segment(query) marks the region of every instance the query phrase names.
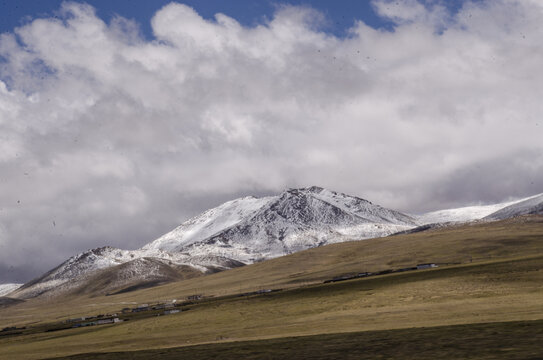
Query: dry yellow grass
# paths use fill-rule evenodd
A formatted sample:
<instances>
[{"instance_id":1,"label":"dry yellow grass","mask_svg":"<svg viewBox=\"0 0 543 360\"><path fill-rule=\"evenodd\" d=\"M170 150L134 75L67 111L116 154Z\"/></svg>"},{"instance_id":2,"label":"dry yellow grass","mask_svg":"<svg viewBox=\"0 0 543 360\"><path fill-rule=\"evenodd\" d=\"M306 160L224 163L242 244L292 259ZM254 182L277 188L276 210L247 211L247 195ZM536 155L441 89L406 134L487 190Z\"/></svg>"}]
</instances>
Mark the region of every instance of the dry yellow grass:
<instances>
[{"instance_id":1,"label":"dry yellow grass","mask_svg":"<svg viewBox=\"0 0 543 360\"><path fill-rule=\"evenodd\" d=\"M314 286L247 299L241 298L205 303L180 314L128 322L118 325L79 329L0 339L1 359L27 359L94 351L130 350L178 346L201 343L355 331L514 320L534 320L543 318L543 224L542 217L529 217L504 222L462 226L436 231L333 245L217 274L136 292L106 297L65 299L52 303L42 300L14 306L0 312L0 323L7 325L56 320L79 315L88 315L119 310L125 302L149 302L162 299L181 298L192 293L202 293L218 295L271 287L291 287L317 282L340 274L413 265L420 262L463 263L455 266Z\"/></svg>"},{"instance_id":2,"label":"dry yellow grass","mask_svg":"<svg viewBox=\"0 0 543 360\"><path fill-rule=\"evenodd\" d=\"M372 279L363 279L310 287L247 299L239 298L202 304L180 314L127 322L118 325L69 330L4 339L0 340L1 358L12 359L27 359L95 351L117 351L180 346L219 341L228 341L343 332L515 320L534 320L543 318L543 290L539 285L543 280L543 256L496 263L467 265L451 268L390 275Z\"/></svg>"}]
</instances>

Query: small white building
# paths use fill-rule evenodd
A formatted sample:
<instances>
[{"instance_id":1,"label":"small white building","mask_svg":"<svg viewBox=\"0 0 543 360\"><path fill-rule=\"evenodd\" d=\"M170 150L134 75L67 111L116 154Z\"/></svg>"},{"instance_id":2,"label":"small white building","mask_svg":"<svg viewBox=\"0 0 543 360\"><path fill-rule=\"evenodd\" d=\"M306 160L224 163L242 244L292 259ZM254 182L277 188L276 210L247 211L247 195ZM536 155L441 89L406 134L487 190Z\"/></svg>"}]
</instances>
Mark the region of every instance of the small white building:
<instances>
[{"instance_id":1,"label":"small white building","mask_svg":"<svg viewBox=\"0 0 543 360\"><path fill-rule=\"evenodd\" d=\"M424 264L418 264L416 268L419 270L421 269L425 269L434 268L438 267L438 265L434 263L428 263Z\"/></svg>"}]
</instances>

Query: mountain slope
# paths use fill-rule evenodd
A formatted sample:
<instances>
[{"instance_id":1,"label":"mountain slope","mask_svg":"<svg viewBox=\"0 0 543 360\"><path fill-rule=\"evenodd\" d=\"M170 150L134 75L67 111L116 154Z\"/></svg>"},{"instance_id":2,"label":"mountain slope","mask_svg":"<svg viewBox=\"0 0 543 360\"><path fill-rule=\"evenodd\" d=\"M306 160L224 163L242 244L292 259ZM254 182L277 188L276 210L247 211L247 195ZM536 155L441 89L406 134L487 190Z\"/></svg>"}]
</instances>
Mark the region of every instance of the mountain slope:
<instances>
[{"instance_id":1,"label":"mountain slope","mask_svg":"<svg viewBox=\"0 0 543 360\"><path fill-rule=\"evenodd\" d=\"M318 187L290 189L277 196L259 199L251 198L243 198L222 205L188 221L179 227L142 248L142 251L157 250L183 252L192 256L208 254L225 257L248 263L281 256L302 250L331 243L382 236L413 227L417 224L414 219L404 214L375 205L366 200L331 191ZM194 227L206 231L194 234ZM221 219L218 226L213 225L216 219Z\"/></svg>"},{"instance_id":2,"label":"mountain slope","mask_svg":"<svg viewBox=\"0 0 543 360\"><path fill-rule=\"evenodd\" d=\"M272 200L272 197L260 198L256 198L251 196L229 201L215 208L208 210L201 214L183 223L183 224L142 248L144 250L152 250L175 251L179 250L179 244L189 245L206 239L239 223L245 219L251 217L259 210Z\"/></svg>"},{"instance_id":3,"label":"mountain slope","mask_svg":"<svg viewBox=\"0 0 543 360\"><path fill-rule=\"evenodd\" d=\"M512 201L488 205L481 205L434 211L416 217L418 222L422 225L428 224L450 222L464 222L482 219L485 218L490 219L491 215L505 208L512 207L516 204L520 204L534 199L541 198L543 194L533 196ZM496 217L495 220L516 216L512 211L509 216L503 214L502 217ZM520 211L517 215L521 215ZM530 212L526 212L523 214L527 214Z\"/></svg>"},{"instance_id":4,"label":"mountain slope","mask_svg":"<svg viewBox=\"0 0 543 360\"><path fill-rule=\"evenodd\" d=\"M6 284L0 284L0 297L5 296L22 286L23 284L12 283L8 283Z\"/></svg>"},{"instance_id":5,"label":"mountain slope","mask_svg":"<svg viewBox=\"0 0 543 360\"><path fill-rule=\"evenodd\" d=\"M174 298L180 294L191 295L196 289L205 294L231 294L269 288L282 288L322 281L341 275L403 268L422 263L455 264L464 264L543 255L543 216L529 215L517 218L472 224L463 224L433 229L423 232L341 243L315 248L278 258L202 277L174 283L155 289L146 289L134 294L115 298L118 301L133 301L144 302L151 298ZM485 291L479 287L477 291Z\"/></svg>"},{"instance_id":6,"label":"mountain slope","mask_svg":"<svg viewBox=\"0 0 543 360\"><path fill-rule=\"evenodd\" d=\"M103 269L79 280L77 285L72 287L69 293L74 294L88 294L94 296L133 291L138 289L150 287L174 281L178 281L200 276L204 274L203 272L194 267L186 265L177 265L172 262L154 258L139 258L116 266Z\"/></svg>"},{"instance_id":7,"label":"mountain slope","mask_svg":"<svg viewBox=\"0 0 543 360\"><path fill-rule=\"evenodd\" d=\"M503 208L487 216L486 219L496 220L500 220L518 216L522 215L533 214L543 214L543 193L538 195L513 204Z\"/></svg>"},{"instance_id":8,"label":"mountain slope","mask_svg":"<svg viewBox=\"0 0 543 360\"><path fill-rule=\"evenodd\" d=\"M49 296L54 296L60 293L70 292L82 286L87 286L93 282L92 276L106 269L114 269L109 272L113 280L109 281L106 287L108 291L114 291L127 286L148 282L162 282L172 278L170 270L182 266L186 272L205 274L244 265L238 262L214 256L191 257L186 254L155 251L151 254L136 250L132 251L118 249L111 247L102 247L84 252L74 256L38 278L26 283L9 295L16 298L24 299L42 295Z\"/></svg>"}]
</instances>

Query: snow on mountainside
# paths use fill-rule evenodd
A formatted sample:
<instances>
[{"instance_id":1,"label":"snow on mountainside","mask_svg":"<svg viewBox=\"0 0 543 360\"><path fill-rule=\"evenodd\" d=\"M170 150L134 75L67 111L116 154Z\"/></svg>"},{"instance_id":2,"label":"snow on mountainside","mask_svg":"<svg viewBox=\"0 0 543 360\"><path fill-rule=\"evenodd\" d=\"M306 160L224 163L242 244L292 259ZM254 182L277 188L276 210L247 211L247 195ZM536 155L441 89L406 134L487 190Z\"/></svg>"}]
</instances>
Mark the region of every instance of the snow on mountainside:
<instances>
[{"instance_id":1,"label":"snow on mountainside","mask_svg":"<svg viewBox=\"0 0 543 360\"><path fill-rule=\"evenodd\" d=\"M52 291L66 291L79 286L83 282L91 275L101 270L118 266L125 263L134 262L130 272L133 281L140 280L145 281L156 272L156 262L149 261L137 262L136 260L145 258L150 260L155 259L175 265L184 265L202 273L211 272L227 269L243 265L228 259L217 257L191 257L186 254L178 253L169 253L161 251L146 252L137 250L133 251L119 249L107 246L82 252L70 258L62 264L46 273L40 277L25 284L10 295L17 298L28 298L37 296ZM121 286L125 283L121 281L116 285Z\"/></svg>"},{"instance_id":2,"label":"snow on mountainside","mask_svg":"<svg viewBox=\"0 0 543 360\"><path fill-rule=\"evenodd\" d=\"M510 205L499 210L491 214L485 218L495 220L500 220L517 216L529 214L543 214L543 194L540 194L533 197L528 198Z\"/></svg>"},{"instance_id":3,"label":"snow on mountainside","mask_svg":"<svg viewBox=\"0 0 543 360\"><path fill-rule=\"evenodd\" d=\"M497 204L473 206L435 211L424 214L417 217L418 222L422 225L435 223L454 222L464 222L482 219L500 210L510 206L543 196L542 194L525 198Z\"/></svg>"},{"instance_id":4,"label":"snow on mountainside","mask_svg":"<svg viewBox=\"0 0 543 360\"><path fill-rule=\"evenodd\" d=\"M475 206L437 211L414 217L376 205L366 200L317 187L290 189L278 195L260 198L246 197L227 202L185 222L175 229L137 250L124 250L108 247L89 250L72 257L54 269L9 293L10 297L22 299L38 296L55 296L61 293L97 293L125 291L137 288L223 270L328 244L352 240L359 240L385 236L412 229L423 224L470 221L485 218L496 219L528 213L541 213L543 209L543 194L515 201L493 205Z\"/></svg>"},{"instance_id":5,"label":"snow on mountainside","mask_svg":"<svg viewBox=\"0 0 543 360\"><path fill-rule=\"evenodd\" d=\"M62 291L77 294L105 295L126 292L158 285L174 281L178 281L203 275L201 271L193 267L185 265L177 265L174 263L163 259L149 258L145 257L136 259L116 266L104 269L91 273L76 281L68 287L64 285Z\"/></svg>"},{"instance_id":6,"label":"snow on mountainside","mask_svg":"<svg viewBox=\"0 0 543 360\"><path fill-rule=\"evenodd\" d=\"M352 240L357 240L387 235L416 226L415 220L407 215L375 205L366 200L331 191L318 187L291 189L279 195L258 199L252 197L239 199L222 205L190 220L171 232L143 247L142 251L157 250L180 251L191 256L209 254L230 258L246 263L272 258L330 243ZM205 232L194 234L194 228L205 229ZM220 219L217 226L214 219Z\"/></svg>"},{"instance_id":7,"label":"snow on mountainside","mask_svg":"<svg viewBox=\"0 0 543 360\"><path fill-rule=\"evenodd\" d=\"M414 218L396 211L387 209L363 199L362 199L316 187L313 187L308 189L312 194L312 196L325 202L333 205L341 209L346 212L351 212L370 223L374 223L395 224L404 226L414 224Z\"/></svg>"},{"instance_id":8,"label":"snow on mountainside","mask_svg":"<svg viewBox=\"0 0 543 360\"><path fill-rule=\"evenodd\" d=\"M222 231L235 225L241 221L252 216L257 211L267 204L274 197L257 198L250 196L227 202L215 208L208 210L201 214L185 222L177 228L142 248L142 250L158 250L169 251L176 250L180 244L189 245L203 240Z\"/></svg>"},{"instance_id":9,"label":"snow on mountainside","mask_svg":"<svg viewBox=\"0 0 543 360\"><path fill-rule=\"evenodd\" d=\"M259 198L246 197L227 202L185 222L175 229L138 250L129 251L108 247L90 250L74 256L42 276L26 284L13 293L14 297L27 298L41 295L52 296L60 292L73 291L91 286L91 282L103 275L115 279L111 292L115 287L136 286L138 281L145 283L161 281L167 278L173 279L181 265L205 273L228 269L257 261L276 257L302 250L331 243L390 235L395 232L412 228L417 225L414 219L404 214L373 204L369 201L317 187L291 189L276 196Z\"/></svg>"},{"instance_id":10,"label":"snow on mountainside","mask_svg":"<svg viewBox=\"0 0 543 360\"><path fill-rule=\"evenodd\" d=\"M23 285L23 284L12 283L8 283L6 284L0 284L0 297L6 296Z\"/></svg>"}]
</instances>

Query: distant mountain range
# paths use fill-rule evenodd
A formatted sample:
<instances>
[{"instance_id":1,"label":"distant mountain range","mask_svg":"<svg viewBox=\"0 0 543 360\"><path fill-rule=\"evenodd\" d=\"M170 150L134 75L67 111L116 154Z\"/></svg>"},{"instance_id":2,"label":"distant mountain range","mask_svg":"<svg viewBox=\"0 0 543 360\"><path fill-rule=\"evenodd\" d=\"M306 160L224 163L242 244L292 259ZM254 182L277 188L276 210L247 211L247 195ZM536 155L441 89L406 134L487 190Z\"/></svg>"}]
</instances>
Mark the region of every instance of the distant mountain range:
<instances>
[{"instance_id":1,"label":"distant mountain range","mask_svg":"<svg viewBox=\"0 0 543 360\"><path fill-rule=\"evenodd\" d=\"M207 211L185 222L175 229L137 250L124 250L108 247L89 250L74 256L43 275L21 286L10 284L0 288L0 295L23 299L39 296L55 296L61 293L84 293L91 290L105 294L132 290L241 266L327 244L386 236L430 223L463 222L483 219L489 221L527 214L543 214L543 194L507 203L443 210L415 216L384 208L363 199L317 187L290 189L276 196L259 198L246 197L230 201Z\"/></svg>"}]
</instances>

